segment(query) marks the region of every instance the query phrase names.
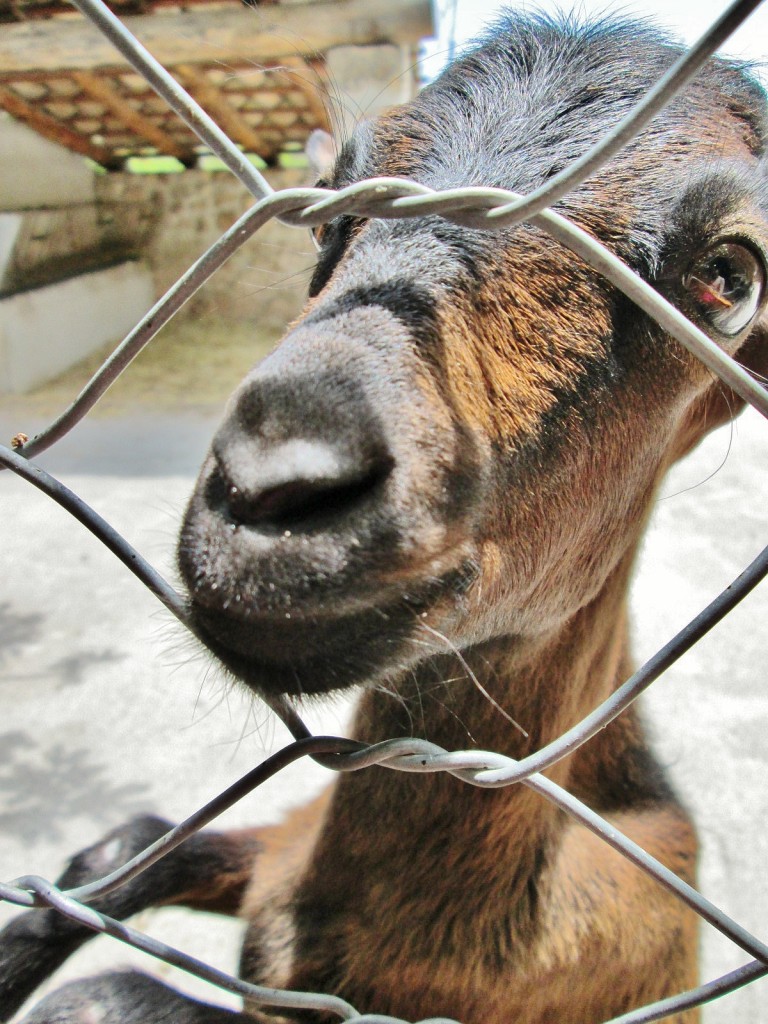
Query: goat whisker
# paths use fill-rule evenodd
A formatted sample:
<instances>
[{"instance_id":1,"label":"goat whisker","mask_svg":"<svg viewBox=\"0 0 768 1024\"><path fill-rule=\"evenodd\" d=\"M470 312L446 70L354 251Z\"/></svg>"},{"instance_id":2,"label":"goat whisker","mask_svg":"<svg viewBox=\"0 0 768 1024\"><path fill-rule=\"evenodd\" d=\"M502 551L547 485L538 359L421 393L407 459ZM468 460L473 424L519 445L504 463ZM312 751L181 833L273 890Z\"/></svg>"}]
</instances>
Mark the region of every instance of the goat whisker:
<instances>
[{"instance_id":1,"label":"goat whisker","mask_svg":"<svg viewBox=\"0 0 768 1024\"><path fill-rule=\"evenodd\" d=\"M430 633L443 642L455 656L462 666L470 680L490 704L512 725L527 739L529 734L492 696L480 682L460 651L446 636L424 622L419 622L420 627Z\"/></svg>"}]
</instances>

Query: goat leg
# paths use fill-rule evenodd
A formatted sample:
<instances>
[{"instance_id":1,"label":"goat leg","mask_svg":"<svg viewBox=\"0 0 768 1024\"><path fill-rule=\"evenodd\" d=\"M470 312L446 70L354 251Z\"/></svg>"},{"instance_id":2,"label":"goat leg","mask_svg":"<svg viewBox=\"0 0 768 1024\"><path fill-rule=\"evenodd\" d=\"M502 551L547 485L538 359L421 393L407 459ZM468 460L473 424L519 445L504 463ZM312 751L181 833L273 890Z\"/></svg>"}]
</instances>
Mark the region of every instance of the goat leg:
<instances>
[{"instance_id":1,"label":"goat leg","mask_svg":"<svg viewBox=\"0 0 768 1024\"><path fill-rule=\"evenodd\" d=\"M189 838L186 842L115 891L92 902L93 909L121 921L149 907L176 905L233 915L237 912L260 845L253 830L225 834L203 831ZM0 1021L7 1022L34 990L77 949L95 934L90 929L66 918L55 910L35 910L19 915L0 934ZM99 842L77 854L57 881L59 888L68 889L88 883L113 871L151 844L171 828L170 823L158 817L143 815L112 831Z\"/></svg>"},{"instance_id":2,"label":"goat leg","mask_svg":"<svg viewBox=\"0 0 768 1024\"><path fill-rule=\"evenodd\" d=\"M200 1002L178 992L159 981L136 971L117 971L70 983L48 996L23 1019L21 1024L81 1024L85 1021L97 1021L101 1024L161 1024L170 1020L177 1024L237 1024L253 1019L236 1012Z\"/></svg>"}]
</instances>

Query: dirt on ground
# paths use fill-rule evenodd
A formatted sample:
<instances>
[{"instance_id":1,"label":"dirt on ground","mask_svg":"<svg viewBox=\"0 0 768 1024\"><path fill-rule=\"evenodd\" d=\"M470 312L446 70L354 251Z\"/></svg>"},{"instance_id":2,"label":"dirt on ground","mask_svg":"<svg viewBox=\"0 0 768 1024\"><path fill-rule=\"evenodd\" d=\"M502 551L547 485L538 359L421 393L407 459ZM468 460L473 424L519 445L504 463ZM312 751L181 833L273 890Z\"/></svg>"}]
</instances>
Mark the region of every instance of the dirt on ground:
<instances>
[{"instance_id":1,"label":"dirt on ground","mask_svg":"<svg viewBox=\"0 0 768 1024\"><path fill-rule=\"evenodd\" d=\"M190 321L172 321L162 329L100 400L88 416L97 418L135 415L140 409L165 413L198 412L204 415L217 412L244 374L273 348L279 337L278 332L241 321L227 321L219 317ZM3 411L13 418L52 419L68 406L117 345L116 341L33 391L23 395L2 396Z\"/></svg>"}]
</instances>

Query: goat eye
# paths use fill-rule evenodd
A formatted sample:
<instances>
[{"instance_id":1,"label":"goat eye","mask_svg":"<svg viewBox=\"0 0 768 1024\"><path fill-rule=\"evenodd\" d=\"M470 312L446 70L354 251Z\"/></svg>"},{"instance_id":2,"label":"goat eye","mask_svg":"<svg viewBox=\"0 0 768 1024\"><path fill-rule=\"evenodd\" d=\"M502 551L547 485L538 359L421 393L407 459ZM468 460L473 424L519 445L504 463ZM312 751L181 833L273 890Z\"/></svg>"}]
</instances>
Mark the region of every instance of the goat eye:
<instances>
[{"instance_id":1,"label":"goat eye","mask_svg":"<svg viewBox=\"0 0 768 1024\"><path fill-rule=\"evenodd\" d=\"M689 271L683 278L683 284L698 312L705 317L716 331L723 335L734 336L746 328L759 309L765 288L765 269L760 259L748 246L735 242L725 242L709 250L694 263Z\"/></svg>"}]
</instances>

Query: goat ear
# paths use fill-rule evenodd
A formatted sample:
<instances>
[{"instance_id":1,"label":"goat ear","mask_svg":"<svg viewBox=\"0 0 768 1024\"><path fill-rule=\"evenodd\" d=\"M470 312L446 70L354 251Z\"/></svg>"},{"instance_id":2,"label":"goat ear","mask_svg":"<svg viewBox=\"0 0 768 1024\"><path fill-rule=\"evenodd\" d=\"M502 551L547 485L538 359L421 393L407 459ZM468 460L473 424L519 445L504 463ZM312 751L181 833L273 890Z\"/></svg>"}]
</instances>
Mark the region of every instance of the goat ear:
<instances>
[{"instance_id":1,"label":"goat ear","mask_svg":"<svg viewBox=\"0 0 768 1024\"><path fill-rule=\"evenodd\" d=\"M327 132L321 129L315 129L308 138L305 149L306 154L317 177L321 179L328 179L331 175L334 166L338 157L338 147L335 139Z\"/></svg>"}]
</instances>

